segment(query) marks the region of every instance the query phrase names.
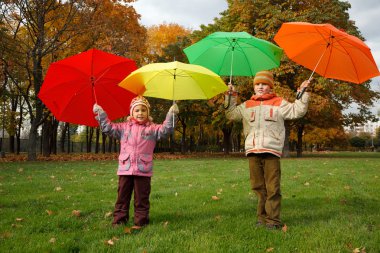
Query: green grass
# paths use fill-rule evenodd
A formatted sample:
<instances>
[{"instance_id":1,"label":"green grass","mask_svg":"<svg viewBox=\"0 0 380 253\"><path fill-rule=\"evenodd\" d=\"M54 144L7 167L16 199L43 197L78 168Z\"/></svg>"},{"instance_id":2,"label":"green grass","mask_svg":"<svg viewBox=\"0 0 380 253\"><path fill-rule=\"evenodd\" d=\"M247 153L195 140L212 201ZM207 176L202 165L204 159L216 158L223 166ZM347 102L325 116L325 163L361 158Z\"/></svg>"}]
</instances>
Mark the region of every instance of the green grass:
<instances>
[{"instance_id":1,"label":"green grass","mask_svg":"<svg viewBox=\"0 0 380 253\"><path fill-rule=\"evenodd\" d=\"M112 217L106 215L113 210L117 190L116 161L80 162L0 162L0 252L282 252L354 252L355 248L366 249L362 252L380 252L380 153L339 153L305 157L300 159L282 159L282 218L287 227L287 231L270 231L255 227L255 209L257 199L250 189L249 182L248 161L244 158L208 158L155 161L155 172L152 182L150 225L141 231L125 234L122 227L111 228ZM80 210L81 216L72 215L72 210ZM104 244L111 239L115 245ZM218 196L220 200L213 200L211 196Z\"/></svg>"}]
</instances>

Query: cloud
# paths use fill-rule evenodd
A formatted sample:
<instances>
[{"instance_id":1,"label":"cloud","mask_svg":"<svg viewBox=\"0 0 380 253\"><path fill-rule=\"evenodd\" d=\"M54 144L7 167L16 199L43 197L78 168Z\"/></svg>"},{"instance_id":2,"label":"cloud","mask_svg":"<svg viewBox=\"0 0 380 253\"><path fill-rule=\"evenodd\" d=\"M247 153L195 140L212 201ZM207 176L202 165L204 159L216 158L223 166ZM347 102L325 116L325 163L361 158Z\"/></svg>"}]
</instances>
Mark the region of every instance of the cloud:
<instances>
[{"instance_id":1,"label":"cloud","mask_svg":"<svg viewBox=\"0 0 380 253\"><path fill-rule=\"evenodd\" d=\"M163 23L177 23L187 28L198 29L201 24L206 24L212 23L214 18L219 16L219 13L227 9L227 2L222 0L191 0L193 1L185 0L140 0L132 4L140 15L141 13L141 23L146 26L162 24Z\"/></svg>"}]
</instances>

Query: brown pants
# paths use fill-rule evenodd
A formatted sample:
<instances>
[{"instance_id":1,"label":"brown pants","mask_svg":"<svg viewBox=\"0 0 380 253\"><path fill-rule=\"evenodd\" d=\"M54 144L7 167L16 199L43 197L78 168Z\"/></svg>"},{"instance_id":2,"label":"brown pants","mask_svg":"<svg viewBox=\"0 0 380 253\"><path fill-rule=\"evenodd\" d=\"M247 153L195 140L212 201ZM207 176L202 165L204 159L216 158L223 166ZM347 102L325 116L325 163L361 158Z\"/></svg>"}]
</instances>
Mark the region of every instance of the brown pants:
<instances>
[{"instance_id":1,"label":"brown pants","mask_svg":"<svg viewBox=\"0 0 380 253\"><path fill-rule=\"evenodd\" d=\"M129 209L132 192L134 192L134 224L138 226L143 226L149 224L149 210L150 206L149 197L151 189L151 177L135 176L119 176L118 191L118 195L113 216L114 216L113 224L121 224L126 223L129 219Z\"/></svg>"},{"instance_id":2,"label":"brown pants","mask_svg":"<svg viewBox=\"0 0 380 253\"><path fill-rule=\"evenodd\" d=\"M250 154L249 158L250 178L252 190L254 191L258 198L257 213L258 221L266 224L281 225L280 215L281 203L281 198L280 183L281 177L280 158L271 154L263 153L265 154Z\"/></svg>"}]
</instances>

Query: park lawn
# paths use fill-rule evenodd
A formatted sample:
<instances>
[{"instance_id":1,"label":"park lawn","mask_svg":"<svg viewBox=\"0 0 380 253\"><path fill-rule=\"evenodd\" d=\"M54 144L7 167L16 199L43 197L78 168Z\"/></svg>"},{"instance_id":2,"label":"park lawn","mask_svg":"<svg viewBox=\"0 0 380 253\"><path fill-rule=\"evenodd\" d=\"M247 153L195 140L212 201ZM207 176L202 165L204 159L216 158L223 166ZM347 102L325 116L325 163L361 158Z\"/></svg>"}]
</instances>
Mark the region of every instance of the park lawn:
<instances>
[{"instance_id":1,"label":"park lawn","mask_svg":"<svg viewBox=\"0 0 380 253\"><path fill-rule=\"evenodd\" d=\"M282 218L287 227L280 231L271 231L255 227L255 217L256 197L250 189L249 182L248 161L244 158L190 158L155 161L155 172L152 182L150 225L139 231L125 232L125 227L111 228L112 213L117 190L116 161L34 162L0 162L0 252L277 252L380 252L380 153L343 153L307 156L303 158L282 159ZM134 225L130 221L126 227Z\"/></svg>"}]
</instances>

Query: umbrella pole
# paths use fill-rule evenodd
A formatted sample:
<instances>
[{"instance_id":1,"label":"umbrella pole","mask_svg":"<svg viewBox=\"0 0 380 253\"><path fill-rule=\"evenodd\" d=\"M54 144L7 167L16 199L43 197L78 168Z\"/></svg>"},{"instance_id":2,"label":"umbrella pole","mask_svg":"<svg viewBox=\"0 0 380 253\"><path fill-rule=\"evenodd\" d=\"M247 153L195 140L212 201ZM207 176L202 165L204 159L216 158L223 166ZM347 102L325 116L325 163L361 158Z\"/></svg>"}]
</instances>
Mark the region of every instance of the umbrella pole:
<instances>
[{"instance_id":1,"label":"umbrella pole","mask_svg":"<svg viewBox=\"0 0 380 253\"><path fill-rule=\"evenodd\" d=\"M230 69L230 76L228 85L229 84L233 85L232 84L232 80L233 66L233 61L234 51L234 47L233 45L232 50L231 62ZM230 91L228 94L228 100L227 105L224 106L225 110L226 109L228 108L230 104L231 96Z\"/></svg>"},{"instance_id":2,"label":"umbrella pole","mask_svg":"<svg viewBox=\"0 0 380 253\"><path fill-rule=\"evenodd\" d=\"M324 55L330 45L330 43L328 43L324 51L320 57L310 76L308 80L310 82L314 73L315 73L315 71ZM306 90L306 88L302 88L302 90L298 92L297 91L296 98L297 100L301 98L303 94Z\"/></svg>"},{"instance_id":3,"label":"umbrella pole","mask_svg":"<svg viewBox=\"0 0 380 253\"><path fill-rule=\"evenodd\" d=\"M93 77L91 77L92 88L94 99L96 104L98 104L97 99L96 93L95 90ZM100 127L100 120L99 116L95 118L98 120L99 125Z\"/></svg>"},{"instance_id":4,"label":"umbrella pole","mask_svg":"<svg viewBox=\"0 0 380 253\"><path fill-rule=\"evenodd\" d=\"M230 73L229 84L232 84L232 80L233 66L233 61L234 57L233 59L234 53L234 47L233 45L232 50L231 62L230 67Z\"/></svg>"}]
</instances>

